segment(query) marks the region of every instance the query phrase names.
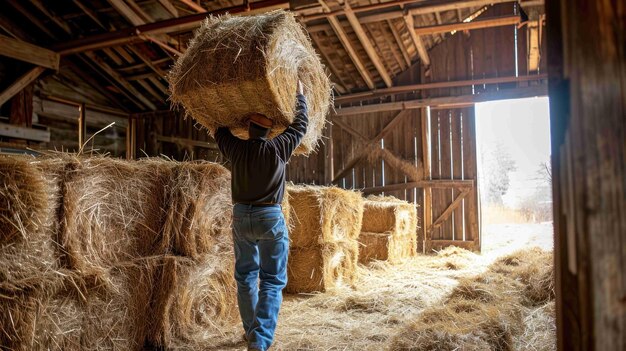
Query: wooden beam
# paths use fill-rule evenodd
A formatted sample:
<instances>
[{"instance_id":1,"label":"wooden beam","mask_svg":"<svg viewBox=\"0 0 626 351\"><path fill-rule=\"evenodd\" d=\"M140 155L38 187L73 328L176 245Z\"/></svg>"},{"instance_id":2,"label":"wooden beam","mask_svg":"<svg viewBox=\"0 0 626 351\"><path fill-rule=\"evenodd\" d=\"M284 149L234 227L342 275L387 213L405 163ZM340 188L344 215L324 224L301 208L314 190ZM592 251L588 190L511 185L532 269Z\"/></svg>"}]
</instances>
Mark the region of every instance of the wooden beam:
<instances>
[{"instance_id":1,"label":"wooden beam","mask_svg":"<svg viewBox=\"0 0 626 351\"><path fill-rule=\"evenodd\" d=\"M157 135L156 138L158 141L172 143L180 145L199 147L215 150L219 149L216 144L211 142L205 141L201 141L184 138L159 135Z\"/></svg>"},{"instance_id":2,"label":"wooden beam","mask_svg":"<svg viewBox=\"0 0 626 351\"><path fill-rule=\"evenodd\" d=\"M50 142L50 132L47 130L35 129L27 127L12 125L4 123L0 123L0 136L9 137L9 138L30 140L34 141L43 142Z\"/></svg>"},{"instance_id":3,"label":"wooden beam","mask_svg":"<svg viewBox=\"0 0 626 351\"><path fill-rule=\"evenodd\" d=\"M407 67L411 66L412 61L409 55L406 47L392 20L386 20L386 23L389 27L391 31L398 46L400 47L402 55L405 61Z\"/></svg>"},{"instance_id":4,"label":"wooden beam","mask_svg":"<svg viewBox=\"0 0 626 351\"><path fill-rule=\"evenodd\" d=\"M375 86L375 85L367 70L357 54L339 21L336 17L330 16L328 20L335 33L339 39L358 71L368 87L372 90Z\"/></svg>"},{"instance_id":5,"label":"wooden beam","mask_svg":"<svg viewBox=\"0 0 626 351\"><path fill-rule=\"evenodd\" d=\"M347 86L341 77L337 68L335 65L326 54L321 45L316 35L310 35L313 42L317 47L317 50L322 57L323 58L335 79L331 79L334 83L334 87L339 93L343 94L347 92Z\"/></svg>"},{"instance_id":6,"label":"wooden beam","mask_svg":"<svg viewBox=\"0 0 626 351\"><path fill-rule=\"evenodd\" d=\"M24 2L20 1L11 1L10 4L29 20L37 27L49 37L56 40L56 36L49 30L47 26L29 11L22 6Z\"/></svg>"},{"instance_id":7,"label":"wooden beam","mask_svg":"<svg viewBox=\"0 0 626 351\"><path fill-rule=\"evenodd\" d=\"M463 180L422 180L422 181L393 184L382 186L372 187L360 189L366 194L386 192L411 189L416 188L431 189L435 188L440 189L471 189L474 185L473 181Z\"/></svg>"},{"instance_id":8,"label":"wooden beam","mask_svg":"<svg viewBox=\"0 0 626 351\"><path fill-rule=\"evenodd\" d=\"M333 125L337 125L338 126L358 139L359 139L360 142L365 143L368 141L366 137L354 129L346 123L338 119L334 119L332 122Z\"/></svg>"},{"instance_id":9,"label":"wooden beam","mask_svg":"<svg viewBox=\"0 0 626 351\"><path fill-rule=\"evenodd\" d=\"M10 57L22 61L31 63L40 66L56 70L59 70L60 55L50 50L22 41L10 38L0 34L0 55Z\"/></svg>"},{"instance_id":10,"label":"wooden beam","mask_svg":"<svg viewBox=\"0 0 626 351\"><path fill-rule=\"evenodd\" d=\"M426 48L422 40L418 34L413 30L414 24L414 19L412 15L406 14L404 17L404 21L413 42L415 46L421 61L424 66L430 66L430 59Z\"/></svg>"},{"instance_id":11,"label":"wooden beam","mask_svg":"<svg viewBox=\"0 0 626 351\"><path fill-rule=\"evenodd\" d=\"M454 31L461 31L477 29L488 28L511 25L518 25L521 21L520 16L504 16L467 22L463 22L421 27L417 27L412 31L417 35L429 35Z\"/></svg>"},{"instance_id":12,"label":"wooden beam","mask_svg":"<svg viewBox=\"0 0 626 351\"><path fill-rule=\"evenodd\" d=\"M25 87L37 79L45 70L45 67L37 66L29 71L25 74L20 77L12 84L0 93L0 106L6 102Z\"/></svg>"},{"instance_id":13,"label":"wooden beam","mask_svg":"<svg viewBox=\"0 0 626 351\"><path fill-rule=\"evenodd\" d=\"M67 55L72 54L141 41L139 34L148 35L152 35L191 30L197 27L206 17L208 13L200 13L192 15L155 22L123 29L113 32L105 33L69 41L58 44L53 49L63 55ZM228 13L232 14L251 15L262 13L278 9L287 9L289 6L289 1L285 0L263 0L250 3L250 9L248 12L247 7L240 5L222 9L211 11L210 14L216 15Z\"/></svg>"},{"instance_id":14,"label":"wooden beam","mask_svg":"<svg viewBox=\"0 0 626 351\"><path fill-rule=\"evenodd\" d=\"M388 88L378 89L371 91L339 96L335 98L334 103L342 103L358 101L376 98L387 95L406 93L422 90L448 88L453 88L476 85L486 85L504 83L536 81L547 80L547 74L539 74L540 75L513 76L475 79L455 81L447 81L427 83L398 86Z\"/></svg>"},{"instance_id":15,"label":"wooden beam","mask_svg":"<svg viewBox=\"0 0 626 351\"><path fill-rule=\"evenodd\" d=\"M74 4L78 7L99 26L103 29L107 29L105 25L100 21L95 11L94 11L90 8L82 3L81 0L73 0Z\"/></svg>"},{"instance_id":16,"label":"wooden beam","mask_svg":"<svg viewBox=\"0 0 626 351\"><path fill-rule=\"evenodd\" d=\"M205 8L196 3L192 0L179 0L183 3L199 13L206 13L207 11Z\"/></svg>"},{"instance_id":17,"label":"wooden beam","mask_svg":"<svg viewBox=\"0 0 626 351\"><path fill-rule=\"evenodd\" d=\"M64 31L69 34L71 34L71 30L68 24L63 20L59 17L49 11L47 6L40 0L30 0L31 3L53 22Z\"/></svg>"},{"instance_id":18,"label":"wooden beam","mask_svg":"<svg viewBox=\"0 0 626 351\"><path fill-rule=\"evenodd\" d=\"M355 14L350 7L346 0L344 7L346 16L356 35L367 54L370 59L376 68L379 74L385 83L387 87L391 87L393 84L388 72L373 46Z\"/></svg>"},{"instance_id":19,"label":"wooden beam","mask_svg":"<svg viewBox=\"0 0 626 351\"><path fill-rule=\"evenodd\" d=\"M84 54L94 62L113 79L120 85L135 97L141 101L141 103L153 111L157 109L155 105L148 99L142 94L133 87L132 84L127 81L118 73L113 69L105 62L92 52L88 52Z\"/></svg>"},{"instance_id":20,"label":"wooden beam","mask_svg":"<svg viewBox=\"0 0 626 351\"><path fill-rule=\"evenodd\" d=\"M78 104L74 102L61 102L44 99L40 99L36 97L34 99L34 107L33 112L39 115L72 123L77 123ZM126 127L127 123L127 115L120 112L102 112L101 109L96 106L86 104L86 121L88 121L89 126L100 127L104 127L114 121L118 127Z\"/></svg>"},{"instance_id":21,"label":"wooden beam","mask_svg":"<svg viewBox=\"0 0 626 351\"><path fill-rule=\"evenodd\" d=\"M128 49L132 52L154 72L160 76L161 77L165 77L167 76L167 72L155 65L150 58L145 55L141 50L141 49L132 45L128 45Z\"/></svg>"},{"instance_id":22,"label":"wooden beam","mask_svg":"<svg viewBox=\"0 0 626 351\"><path fill-rule=\"evenodd\" d=\"M77 121L78 131L78 142L79 148L81 148L85 145L87 138L86 140L87 134L87 129L86 124L87 126L86 113L86 105L83 103L79 105L78 110L78 117Z\"/></svg>"},{"instance_id":23,"label":"wooden beam","mask_svg":"<svg viewBox=\"0 0 626 351\"><path fill-rule=\"evenodd\" d=\"M431 108L442 107L448 108L463 107L480 102L542 96L547 96L547 86L544 84L541 85L521 88L505 89L495 92L490 92L479 94L442 97L411 100L387 103L358 106L352 107L336 108L334 116L344 116L389 111L393 111L415 109L430 106Z\"/></svg>"},{"instance_id":24,"label":"wooden beam","mask_svg":"<svg viewBox=\"0 0 626 351\"><path fill-rule=\"evenodd\" d=\"M130 7L128 5L124 0L107 0L116 11L118 12L131 23L135 26L137 26L145 24L145 20Z\"/></svg>"},{"instance_id":25,"label":"wooden beam","mask_svg":"<svg viewBox=\"0 0 626 351\"><path fill-rule=\"evenodd\" d=\"M178 11L176 7L172 4L170 0L159 0L159 3L171 14L175 17L178 17Z\"/></svg>"}]
</instances>

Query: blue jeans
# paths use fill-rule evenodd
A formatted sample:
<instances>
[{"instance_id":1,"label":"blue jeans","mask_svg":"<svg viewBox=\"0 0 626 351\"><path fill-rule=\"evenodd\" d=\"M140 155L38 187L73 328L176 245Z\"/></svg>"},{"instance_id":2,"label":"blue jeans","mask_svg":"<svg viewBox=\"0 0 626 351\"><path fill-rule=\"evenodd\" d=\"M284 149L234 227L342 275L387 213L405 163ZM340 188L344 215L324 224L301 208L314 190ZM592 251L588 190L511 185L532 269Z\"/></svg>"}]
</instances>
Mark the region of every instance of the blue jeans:
<instances>
[{"instance_id":1,"label":"blue jeans","mask_svg":"<svg viewBox=\"0 0 626 351\"><path fill-rule=\"evenodd\" d=\"M233 212L233 234L235 254L235 277L238 289L238 299L239 309L249 347L265 350L269 348L273 340L279 311L282 300L282 290L287 282L287 261L289 245L288 233L280 205L268 206L258 206L235 204Z\"/></svg>"}]
</instances>

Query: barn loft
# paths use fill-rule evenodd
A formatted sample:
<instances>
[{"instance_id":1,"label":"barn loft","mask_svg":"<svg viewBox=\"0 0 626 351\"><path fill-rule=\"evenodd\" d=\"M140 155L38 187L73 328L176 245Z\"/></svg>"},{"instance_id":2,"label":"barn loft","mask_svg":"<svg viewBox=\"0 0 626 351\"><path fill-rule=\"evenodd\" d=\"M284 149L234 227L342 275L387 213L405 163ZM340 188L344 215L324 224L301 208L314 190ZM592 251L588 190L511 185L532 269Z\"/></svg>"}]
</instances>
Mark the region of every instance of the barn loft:
<instances>
[{"instance_id":1,"label":"barn loft","mask_svg":"<svg viewBox=\"0 0 626 351\"><path fill-rule=\"evenodd\" d=\"M626 226L624 210L626 81L624 49L624 6L620 1L466 0L93 0L11 0L0 3L0 263L0 350L106 350L181 349L242 350L232 263L230 164L219 150L210 130L174 91L171 79L178 60L194 48L192 39L207 18L251 18L283 10L296 20L284 37L308 48L323 66L314 80L298 76L286 86L304 79L308 93L318 88L320 123L317 132L287 165L287 195L281 206L291 235L289 278L274 349L288 350L626 350ZM554 238L543 249L497 250L484 245L476 131L476 104L490 101L549 96ZM233 62L214 66L209 74L233 71L240 51L246 56L266 36L262 35L235 51ZM206 99L206 108L215 109L234 97L220 92L219 98ZM265 99L266 89L248 99ZM320 86L329 81L328 95ZM309 39L299 38L300 27Z\"/></svg>"}]
</instances>

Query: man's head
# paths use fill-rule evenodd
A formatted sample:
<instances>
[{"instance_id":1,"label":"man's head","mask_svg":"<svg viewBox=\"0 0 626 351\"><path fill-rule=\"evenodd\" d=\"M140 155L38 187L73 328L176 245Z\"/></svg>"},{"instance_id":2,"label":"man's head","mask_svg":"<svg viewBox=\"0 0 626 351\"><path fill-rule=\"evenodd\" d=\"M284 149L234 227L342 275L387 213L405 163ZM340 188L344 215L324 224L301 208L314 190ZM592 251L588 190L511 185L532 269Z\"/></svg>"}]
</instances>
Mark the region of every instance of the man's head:
<instances>
[{"instance_id":1,"label":"man's head","mask_svg":"<svg viewBox=\"0 0 626 351\"><path fill-rule=\"evenodd\" d=\"M273 125L273 122L265 116L261 114L257 113L252 113L248 116L249 130L249 135L251 139L256 138L267 138L270 130Z\"/></svg>"}]
</instances>

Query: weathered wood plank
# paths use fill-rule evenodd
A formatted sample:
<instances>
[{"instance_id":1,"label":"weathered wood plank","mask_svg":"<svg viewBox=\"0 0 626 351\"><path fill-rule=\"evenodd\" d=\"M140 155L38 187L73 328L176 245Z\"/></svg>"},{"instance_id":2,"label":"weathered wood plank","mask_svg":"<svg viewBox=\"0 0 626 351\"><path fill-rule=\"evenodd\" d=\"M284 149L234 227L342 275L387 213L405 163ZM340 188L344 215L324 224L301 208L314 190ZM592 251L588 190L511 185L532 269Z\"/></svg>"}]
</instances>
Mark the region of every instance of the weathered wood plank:
<instances>
[{"instance_id":1,"label":"weathered wood plank","mask_svg":"<svg viewBox=\"0 0 626 351\"><path fill-rule=\"evenodd\" d=\"M0 35L0 55L6 56L11 58L30 63L47 68L58 70L60 61L60 55L52 51L29 43L2 35Z\"/></svg>"},{"instance_id":2,"label":"weathered wood plank","mask_svg":"<svg viewBox=\"0 0 626 351\"><path fill-rule=\"evenodd\" d=\"M20 77L3 91L0 94L0 106L2 105L20 91L38 78L45 70L45 67L37 66L26 73Z\"/></svg>"}]
</instances>

